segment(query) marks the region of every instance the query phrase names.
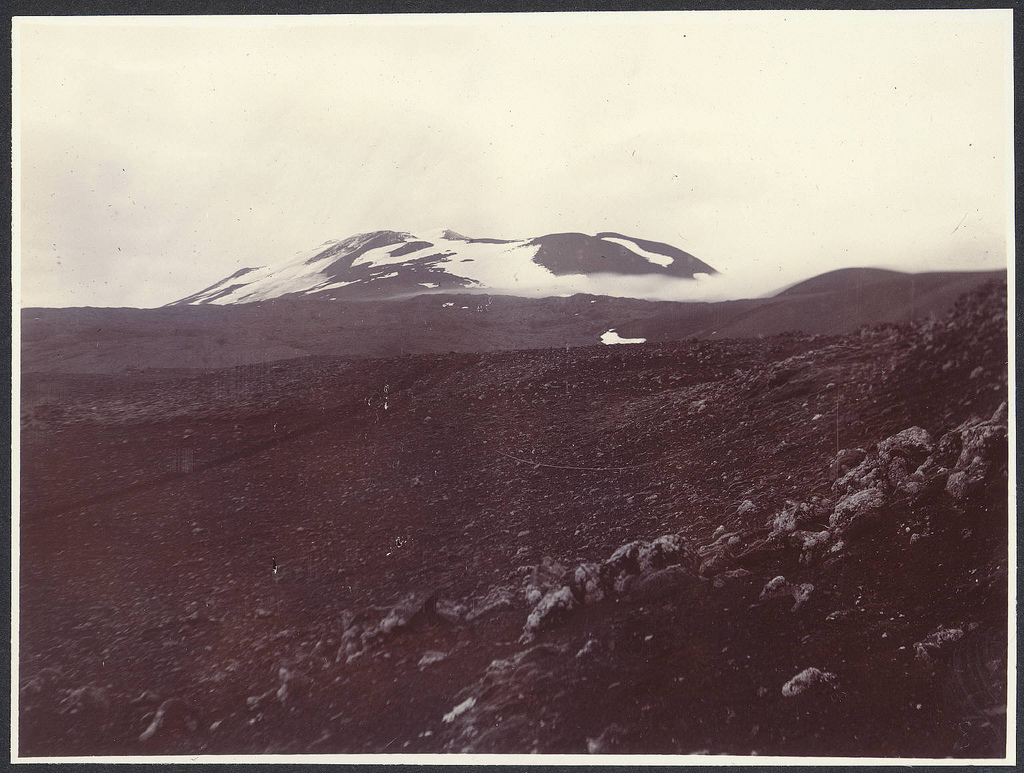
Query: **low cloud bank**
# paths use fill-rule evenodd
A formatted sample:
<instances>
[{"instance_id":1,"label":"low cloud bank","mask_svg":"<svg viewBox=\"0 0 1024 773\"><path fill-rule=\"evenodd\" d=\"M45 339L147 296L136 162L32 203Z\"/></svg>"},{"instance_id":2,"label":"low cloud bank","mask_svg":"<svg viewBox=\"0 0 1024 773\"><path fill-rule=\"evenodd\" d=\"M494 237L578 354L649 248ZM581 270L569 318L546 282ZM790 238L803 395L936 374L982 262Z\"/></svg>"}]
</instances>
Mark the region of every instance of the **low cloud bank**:
<instances>
[{"instance_id":1,"label":"low cloud bank","mask_svg":"<svg viewBox=\"0 0 1024 773\"><path fill-rule=\"evenodd\" d=\"M723 272L715 275L698 274L694 280L662 276L626 276L615 274L576 275L553 277L544 284L530 284L511 282L506 286L489 288L489 292L522 295L533 297L562 296L581 293L653 300L706 302L771 296L791 285L820 273L809 265L790 267L745 268L741 271Z\"/></svg>"}]
</instances>

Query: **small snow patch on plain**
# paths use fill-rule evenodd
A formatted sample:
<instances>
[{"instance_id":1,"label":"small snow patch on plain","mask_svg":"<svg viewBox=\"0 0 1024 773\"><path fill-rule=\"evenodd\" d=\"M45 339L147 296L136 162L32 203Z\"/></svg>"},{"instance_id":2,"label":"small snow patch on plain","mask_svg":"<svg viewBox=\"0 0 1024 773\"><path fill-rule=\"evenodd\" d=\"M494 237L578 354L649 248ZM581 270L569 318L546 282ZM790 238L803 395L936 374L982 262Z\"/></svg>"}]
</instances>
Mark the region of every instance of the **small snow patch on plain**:
<instances>
[{"instance_id":1,"label":"small snow patch on plain","mask_svg":"<svg viewBox=\"0 0 1024 773\"><path fill-rule=\"evenodd\" d=\"M647 340L644 338L635 338L631 339L623 338L616 333L615 329L610 329L610 330L601 335L601 342L606 345L621 344L638 344L643 343Z\"/></svg>"}]
</instances>

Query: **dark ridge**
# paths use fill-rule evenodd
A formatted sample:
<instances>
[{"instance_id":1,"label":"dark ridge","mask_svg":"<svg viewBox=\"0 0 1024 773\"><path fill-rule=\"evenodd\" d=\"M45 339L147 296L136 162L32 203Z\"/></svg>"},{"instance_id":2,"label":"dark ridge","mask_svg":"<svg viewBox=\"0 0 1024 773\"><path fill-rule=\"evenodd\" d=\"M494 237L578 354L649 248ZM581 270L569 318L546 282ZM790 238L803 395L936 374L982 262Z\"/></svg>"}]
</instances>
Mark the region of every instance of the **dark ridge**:
<instances>
[{"instance_id":1,"label":"dark ridge","mask_svg":"<svg viewBox=\"0 0 1024 773\"><path fill-rule=\"evenodd\" d=\"M421 241L413 241L405 244L390 252L390 255L394 257L399 257L432 246L431 242Z\"/></svg>"},{"instance_id":2,"label":"dark ridge","mask_svg":"<svg viewBox=\"0 0 1024 773\"><path fill-rule=\"evenodd\" d=\"M236 283L223 288L211 296L202 298L198 303L202 305L210 304L214 300L225 296L236 290L246 286L245 284ZM187 305L191 300L202 296L218 286L214 285L209 288L195 295L169 305Z\"/></svg>"},{"instance_id":3,"label":"dark ridge","mask_svg":"<svg viewBox=\"0 0 1024 773\"><path fill-rule=\"evenodd\" d=\"M840 269L824 273L791 286L776 294L776 297L828 292L856 286L863 286L911 276L907 273L892 270L862 267Z\"/></svg>"},{"instance_id":4,"label":"dark ridge","mask_svg":"<svg viewBox=\"0 0 1024 773\"><path fill-rule=\"evenodd\" d=\"M677 251L684 259L678 260L666 267L653 263L622 246L601 238L579 233L558 233L535 238L530 243L540 246L534 261L558 275L597 273L612 273L642 275L656 274L692 279L696 271L713 273L714 269L693 257ZM658 251L663 251L665 246L647 242Z\"/></svg>"},{"instance_id":5,"label":"dark ridge","mask_svg":"<svg viewBox=\"0 0 1024 773\"><path fill-rule=\"evenodd\" d=\"M254 268L244 268L237 271L233 274L215 283L200 291L180 300L166 304L164 306L185 305L235 278L239 278L245 274L257 270ZM219 297L225 293L242 286L239 283L231 286L229 290L219 293L215 297Z\"/></svg>"},{"instance_id":6,"label":"dark ridge","mask_svg":"<svg viewBox=\"0 0 1024 773\"><path fill-rule=\"evenodd\" d=\"M403 235L393 231L381 231L373 233L372 238L356 249L349 252L352 242L365 235L362 234L357 235L338 243L323 251L306 261L308 265L334 255L347 259L344 267L350 267L355 260L368 251L404 241Z\"/></svg>"}]
</instances>

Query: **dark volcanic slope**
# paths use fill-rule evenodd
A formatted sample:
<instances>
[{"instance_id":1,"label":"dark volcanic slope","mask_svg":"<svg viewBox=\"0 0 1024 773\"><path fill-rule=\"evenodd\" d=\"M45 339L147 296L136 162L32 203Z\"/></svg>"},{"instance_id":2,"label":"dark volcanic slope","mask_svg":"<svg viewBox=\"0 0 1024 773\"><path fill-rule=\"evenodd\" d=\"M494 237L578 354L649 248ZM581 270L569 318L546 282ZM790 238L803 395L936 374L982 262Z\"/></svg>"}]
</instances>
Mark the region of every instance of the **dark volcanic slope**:
<instances>
[{"instance_id":1,"label":"dark volcanic slope","mask_svg":"<svg viewBox=\"0 0 1024 773\"><path fill-rule=\"evenodd\" d=\"M19 724L21 754L312 752L621 752L1001 757L1005 743L1007 606L1006 285L975 293L944 319L872 328L846 337L779 336L757 339L350 360L314 358L186 375L30 377L35 398L22 412Z\"/></svg>"},{"instance_id":2,"label":"dark volcanic slope","mask_svg":"<svg viewBox=\"0 0 1024 773\"><path fill-rule=\"evenodd\" d=\"M588 274L600 272L640 275L662 274L666 276L693 278L695 273L715 274L716 270L688 253L665 244L630 237L614 232L604 232L592 237L581 233L564 233L547 235L530 241L540 247L534 260L557 275L578 274ZM664 257L666 265L655 263L620 244L608 241L605 237L618 239L628 244L635 244L641 249Z\"/></svg>"},{"instance_id":3,"label":"dark volcanic slope","mask_svg":"<svg viewBox=\"0 0 1024 773\"><path fill-rule=\"evenodd\" d=\"M289 298L231 306L174 306L155 309L26 309L22 311L22 369L29 372L114 373L143 368L211 368L273 361L311 355L382 357L410 354L485 351L592 345L610 328L627 338L643 337L652 342L762 336L791 331L813 334L847 333L866 323L893 322L944 314L960 294L1006 274L1000 272L870 275L870 282L853 271L817 284L806 283L806 291L789 290L779 297L711 303L676 303L589 296L532 299L489 295L432 294L391 301L331 301L320 298Z\"/></svg>"},{"instance_id":4,"label":"dark volcanic slope","mask_svg":"<svg viewBox=\"0 0 1024 773\"><path fill-rule=\"evenodd\" d=\"M944 314L961 295L987 282L1006 277L1003 272L938 272L914 274L874 269L855 268L829 272L796 285L770 298L709 304L706 310L695 310L703 323L695 335L700 338L720 339L775 334L794 331L831 335L849 332L861 326L885 322L900 322ZM652 340L662 340L659 336L679 328L678 319L658 315L633 328L626 328L630 335L643 335ZM681 317L693 313L688 310L681 310Z\"/></svg>"}]
</instances>

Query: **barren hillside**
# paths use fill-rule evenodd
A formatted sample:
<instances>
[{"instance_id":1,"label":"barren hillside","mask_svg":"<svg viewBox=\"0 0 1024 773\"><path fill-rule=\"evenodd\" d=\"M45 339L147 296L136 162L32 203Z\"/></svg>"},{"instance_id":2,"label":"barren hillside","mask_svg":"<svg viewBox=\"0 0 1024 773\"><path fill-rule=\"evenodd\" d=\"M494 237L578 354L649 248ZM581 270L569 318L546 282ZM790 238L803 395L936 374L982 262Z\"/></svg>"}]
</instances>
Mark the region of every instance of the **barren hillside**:
<instances>
[{"instance_id":1,"label":"barren hillside","mask_svg":"<svg viewBox=\"0 0 1024 773\"><path fill-rule=\"evenodd\" d=\"M200 372L153 371L134 375L26 375L22 417L19 740L24 755L370 752L519 752L994 757L1005 753L1007 639L1007 358L1005 283L992 283L964 298L945 316L829 336L793 334L735 339L352 359L316 356Z\"/></svg>"}]
</instances>

